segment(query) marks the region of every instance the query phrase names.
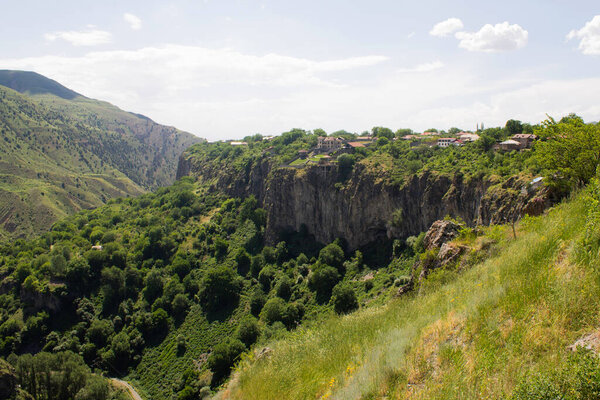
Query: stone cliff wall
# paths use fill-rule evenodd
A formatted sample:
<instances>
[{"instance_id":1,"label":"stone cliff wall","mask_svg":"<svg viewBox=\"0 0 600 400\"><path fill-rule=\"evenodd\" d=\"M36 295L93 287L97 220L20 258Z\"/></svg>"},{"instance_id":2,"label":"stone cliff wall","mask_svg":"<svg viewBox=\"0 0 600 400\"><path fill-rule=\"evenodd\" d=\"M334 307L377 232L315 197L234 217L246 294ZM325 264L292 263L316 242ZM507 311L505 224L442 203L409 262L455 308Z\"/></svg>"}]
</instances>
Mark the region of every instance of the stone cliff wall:
<instances>
[{"instance_id":1,"label":"stone cliff wall","mask_svg":"<svg viewBox=\"0 0 600 400\"><path fill-rule=\"evenodd\" d=\"M518 218L532 200L540 201L540 190L526 190L528 179L511 178L506 180L473 177L467 181L461 175L447 176L429 172L411 176L404 182L393 184L383 174L369 170L361 164L357 164L349 177L342 183L336 165L327 167L315 166L298 169L286 167L272 167L266 159L255 163L240 174L228 173L222 168L194 165L180 167L180 171L189 171L203 181L210 183L215 190L220 190L232 196L241 197L253 194L267 212L266 239L274 243L282 232L299 231L303 225L319 242L328 243L339 237L346 240L351 250L378 240L398 238L403 239L427 230L433 222L446 216L459 217L472 226L479 224L502 223Z\"/></svg>"}]
</instances>

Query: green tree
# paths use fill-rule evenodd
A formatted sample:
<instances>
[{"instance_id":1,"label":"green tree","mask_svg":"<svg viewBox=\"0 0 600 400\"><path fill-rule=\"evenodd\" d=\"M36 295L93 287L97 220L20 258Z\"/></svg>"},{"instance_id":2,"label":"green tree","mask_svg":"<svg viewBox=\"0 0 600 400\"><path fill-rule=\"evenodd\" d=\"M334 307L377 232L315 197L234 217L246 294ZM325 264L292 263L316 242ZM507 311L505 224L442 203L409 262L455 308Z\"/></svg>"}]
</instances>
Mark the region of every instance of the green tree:
<instances>
[{"instance_id":1,"label":"green tree","mask_svg":"<svg viewBox=\"0 0 600 400\"><path fill-rule=\"evenodd\" d=\"M327 265L318 265L309 277L309 287L317 292L317 299L322 302L327 300L330 296L332 288L340 281L340 275L336 269Z\"/></svg>"},{"instance_id":2,"label":"green tree","mask_svg":"<svg viewBox=\"0 0 600 400\"><path fill-rule=\"evenodd\" d=\"M331 243L320 250L319 255L319 261L324 264L334 267L338 270L342 268L345 256L343 251L341 247L335 243Z\"/></svg>"},{"instance_id":3,"label":"green tree","mask_svg":"<svg viewBox=\"0 0 600 400\"><path fill-rule=\"evenodd\" d=\"M236 274L230 269L225 267L217 267L207 272L201 284L200 296L204 306L210 311L214 311L237 303L241 286Z\"/></svg>"},{"instance_id":4,"label":"green tree","mask_svg":"<svg viewBox=\"0 0 600 400\"><path fill-rule=\"evenodd\" d=\"M331 302L334 306L336 313L340 314L344 314L356 310L359 306L356 294L353 288L347 284L341 283L333 288L331 299Z\"/></svg>"},{"instance_id":5,"label":"green tree","mask_svg":"<svg viewBox=\"0 0 600 400\"><path fill-rule=\"evenodd\" d=\"M536 154L539 164L549 172L552 180L559 185L580 186L587 184L592 177L596 175L600 161L600 125L583 124L576 118L569 119L565 122L557 123L550 117L536 133L546 140L536 144Z\"/></svg>"},{"instance_id":6,"label":"green tree","mask_svg":"<svg viewBox=\"0 0 600 400\"><path fill-rule=\"evenodd\" d=\"M522 133L523 129L523 127L521 121L511 119L506 122L505 126L505 130L508 135L511 136L513 135Z\"/></svg>"},{"instance_id":7,"label":"green tree","mask_svg":"<svg viewBox=\"0 0 600 400\"><path fill-rule=\"evenodd\" d=\"M229 373L232 367L239 357L241 353L245 351L245 346L240 340L229 338L216 345L208 358L207 362L208 366L213 373L212 385L215 386L219 384Z\"/></svg>"}]
</instances>

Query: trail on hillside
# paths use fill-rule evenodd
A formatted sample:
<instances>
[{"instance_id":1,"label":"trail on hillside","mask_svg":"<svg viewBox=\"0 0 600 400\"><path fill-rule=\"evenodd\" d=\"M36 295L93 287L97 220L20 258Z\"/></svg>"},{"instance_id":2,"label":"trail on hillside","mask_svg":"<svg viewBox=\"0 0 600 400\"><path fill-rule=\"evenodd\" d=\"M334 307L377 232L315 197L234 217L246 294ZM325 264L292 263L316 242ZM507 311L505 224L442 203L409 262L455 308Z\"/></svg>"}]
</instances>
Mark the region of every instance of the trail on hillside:
<instances>
[{"instance_id":1,"label":"trail on hillside","mask_svg":"<svg viewBox=\"0 0 600 400\"><path fill-rule=\"evenodd\" d=\"M132 400L143 400L143 399L137 392L128 382L115 378L110 378L111 382L116 386L125 389L126 391L130 396Z\"/></svg>"}]
</instances>

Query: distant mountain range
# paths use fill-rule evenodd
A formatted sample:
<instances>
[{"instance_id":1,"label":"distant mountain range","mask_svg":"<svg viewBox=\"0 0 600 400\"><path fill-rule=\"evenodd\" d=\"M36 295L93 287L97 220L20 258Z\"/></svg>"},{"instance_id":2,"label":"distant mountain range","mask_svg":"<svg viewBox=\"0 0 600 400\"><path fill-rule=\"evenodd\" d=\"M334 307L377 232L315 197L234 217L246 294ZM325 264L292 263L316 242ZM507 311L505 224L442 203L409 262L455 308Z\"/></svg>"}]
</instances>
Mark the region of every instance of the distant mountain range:
<instances>
[{"instance_id":1,"label":"distant mountain range","mask_svg":"<svg viewBox=\"0 0 600 400\"><path fill-rule=\"evenodd\" d=\"M32 72L0 70L0 238L27 237L46 229L59 218L85 208L97 207L114 197L135 195L174 183L179 155L188 147L204 140L189 133L155 123L148 117L124 111L108 103L87 98L42 75Z\"/></svg>"}]
</instances>

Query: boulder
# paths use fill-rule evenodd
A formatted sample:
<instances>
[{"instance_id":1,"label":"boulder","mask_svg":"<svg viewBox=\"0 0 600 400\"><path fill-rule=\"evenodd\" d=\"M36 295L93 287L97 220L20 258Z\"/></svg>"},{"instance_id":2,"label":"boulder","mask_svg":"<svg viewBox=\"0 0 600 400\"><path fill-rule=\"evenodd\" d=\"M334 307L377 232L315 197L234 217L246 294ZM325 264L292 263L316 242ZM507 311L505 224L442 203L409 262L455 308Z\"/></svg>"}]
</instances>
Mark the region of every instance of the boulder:
<instances>
[{"instance_id":1,"label":"boulder","mask_svg":"<svg viewBox=\"0 0 600 400\"><path fill-rule=\"evenodd\" d=\"M436 248L441 248L443 244L450 241L458 236L461 226L453 221L445 220L438 220L433 223L427 232L424 239L424 245L427 251Z\"/></svg>"}]
</instances>

